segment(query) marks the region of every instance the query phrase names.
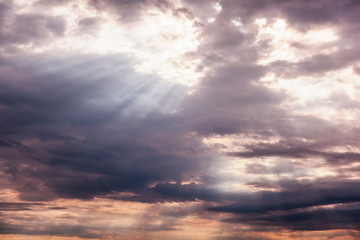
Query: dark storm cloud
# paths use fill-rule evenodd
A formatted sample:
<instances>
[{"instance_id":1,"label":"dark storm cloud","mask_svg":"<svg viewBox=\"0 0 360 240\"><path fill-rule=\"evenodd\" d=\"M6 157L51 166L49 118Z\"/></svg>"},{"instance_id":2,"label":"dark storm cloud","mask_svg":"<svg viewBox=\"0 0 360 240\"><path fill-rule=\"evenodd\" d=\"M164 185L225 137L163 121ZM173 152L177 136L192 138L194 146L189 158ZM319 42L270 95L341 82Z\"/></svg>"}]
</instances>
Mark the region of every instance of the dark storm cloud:
<instances>
[{"instance_id":1,"label":"dark storm cloud","mask_svg":"<svg viewBox=\"0 0 360 240\"><path fill-rule=\"evenodd\" d=\"M281 180L278 184L283 190L279 192L267 191L260 191L254 194L239 195L239 204L219 206L209 208L213 211L226 212L240 214L265 214L274 211L284 211L310 207L327 205L332 204L360 202L360 193L357 189L359 182L357 181L349 181L325 179L318 179L317 181L311 182L296 182Z\"/></svg>"},{"instance_id":2,"label":"dark storm cloud","mask_svg":"<svg viewBox=\"0 0 360 240\"><path fill-rule=\"evenodd\" d=\"M142 98L155 87L164 87L151 77L134 74L129 64L119 56L101 57L89 56L52 60L47 63L40 58L32 60L37 64L24 62L20 65L3 58L0 101L2 105L1 132L5 138L1 142L4 147L12 147L13 152L6 155L3 164L23 199L51 199L58 197L90 199L95 196L124 191L134 192L137 196L131 199L146 202L163 201L162 197L170 201L192 201L196 198L211 201L222 201L215 191L209 191L205 185L193 185L159 184L150 189L149 183L173 180L179 182L185 174L202 169L211 157L198 151L203 147L199 139L184 140L190 131L195 131L201 135L247 133L270 134L270 129L286 137L299 136L299 132L294 132L296 125L278 105L289 96L256 84L257 80L266 73L267 68L244 60L256 61L256 54L252 58L243 53L253 38L240 32L230 24L221 27L222 21L219 25L214 25L203 32L203 37L213 37L201 46L203 50L210 49L217 55L229 51L238 60L231 63L224 61L214 68L200 84L195 92L183 102L181 111L173 115L153 112L141 117L136 115L137 111L144 111L148 107ZM60 20L52 21L41 16L23 15L16 17L15 28L28 39L46 37L46 32L34 31L40 26L59 35L63 34L64 28ZM290 148L281 146L271 145L260 147L252 146L252 151L230 155L243 157L278 156L299 158L322 155L318 150L296 145ZM131 13L133 8L138 10L150 1L92 1L93 5L99 9L110 6ZM89 18L78 21L82 27L94 26L100 19ZM256 6L269 6L278 2L246 6L242 6L249 11L257 12ZM222 2L224 14L234 5L237 10L237 2ZM303 118L304 128L314 124L318 119ZM357 158L356 154L352 156L326 155L330 159L348 157ZM309 129L310 138L322 131ZM32 168L20 166L23 161L32 163ZM38 142L24 146L26 140ZM35 27L24 28L26 22ZM175 92L185 94L178 87ZM324 121L318 121L317 125L324 125ZM155 2L159 4L166 6L166 2ZM115 86L117 93L111 92ZM61 169L61 173L54 170Z\"/></svg>"},{"instance_id":3,"label":"dark storm cloud","mask_svg":"<svg viewBox=\"0 0 360 240\"><path fill-rule=\"evenodd\" d=\"M264 143L252 145L248 145L247 147L250 151L238 152L233 152L227 153L231 156L246 158L277 157L288 159L322 158L332 165L339 165L355 163L359 162L360 158L360 154L356 152L347 151L343 152L334 152L326 149L338 146L342 144L341 140L337 141L329 142L323 140L319 140L315 143L310 144L306 143L288 140L272 144L264 144ZM255 165L250 168L256 171L261 171L262 165L257 166Z\"/></svg>"},{"instance_id":4,"label":"dark storm cloud","mask_svg":"<svg viewBox=\"0 0 360 240\"><path fill-rule=\"evenodd\" d=\"M31 203L23 202L19 203L7 202L0 202L0 212L3 211L20 211L29 210L33 209L31 208L32 206L41 205L38 203Z\"/></svg>"},{"instance_id":5,"label":"dark storm cloud","mask_svg":"<svg viewBox=\"0 0 360 240\"><path fill-rule=\"evenodd\" d=\"M280 186L285 188L281 192L261 191L241 199L238 204L218 206L209 208L210 211L231 213L234 214L234 218L224 219L228 222L237 222L247 224L254 226L271 226L285 228L292 230L304 230L308 231L313 230L344 229L357 229L358 216L360 196L358 189L359 181L334 181L325 179L307 183L286 183L286 181L280 182ZM334 207L318 208L330 204L339 204Z\"/></svg>"},{"instance_id":6,"label":"dark storm cloud","mask_svg":"<svg viewBox=\"0 0 360 240\"><path fill-rule=\"evenodd\" d=\"M337 177L304 181L292 181L280 175L297 172L291 163L284 164L285 160L324 159L326 163L318 163L319 167L349 166L360 161L360 154L352 151L336 152L328 149L348 144L355 146L358 139L356 128L334 124L317 116L297 116L282 106L291 98L287 93L265 87L258 80L270 72L291 77L318 74L351 66L358 72L358 48L354 40L359 35L350 31L358 28L356 21L360 9L356 1L257 1L220 1L222 8L214 24L197 24L202 31L200 35L202 39L198 54L209 71L190 95L185 87L169 85L152 76L133 72L133 61L120 55L105 56L87 55L69 56L60 52L33 56L14 49L8 45L38 42L66 34L66 19L44 15L12 14L12 3L0 3L1 42L13 57L0 57L0 177L6 179L6 184L0 186L17 190L20 199L31 202L13 203L1 202L0 211L17 211L30 210L35 204L31 201L47 201L61 198L89 200L98 197L147 203L205 201L204 206L174 211L162 210L159 215L176 218L189 215L210 205L206 210L212 213L231 213L234 217L223 221L265 228L270 227L297 230L358 229L360 193L358 180L346 180L350 171L357 172L359 168L334 170ZM278 61L265 66L257 64L261 51L271 50L266 40L256 45L256 31L251 24L257 17L282 18L303 32L332 24L338 30L339 38L333 45L341 45L335 53L313 55L298 62ZM252 180L244 184L268 191L225 193L213 187L218 179L206 172L218 155L202 143L202 138L216 135L255 134L261 137L281 137L281 142L245 144L246 152L228 152L228 157L242 161L270 157L283 160L270 167L250 161L245 164L245 174L263 175L274 174L279 175L276 181ZM207 1L186 1L188 8L176 9L167 1L139 0L135 1L93 0L89 4L99 11L108 11L122 23L131 23L140 19L142 12L152 7L189 17L201 15L205 18L217 13ZM33 230L5 222L0 224L0 234L13 234L80 236L86 238L99 236L83 226L47 226L42 230ZM101 24L102 18L85 17L78 20L79 33L92 33ZM156 231L176 229L178 222L171 220L157 227L144 223L144 229ZM358 103L347 96L334 95L331 101L342 98L340 105L355 108ZM240 31L230 20L240 17L241 23L251 25L246 31ZM180 184L190 175L200 176L201 183ZM38 1L40 5L52 6L71 2L65 1ZM294 44L295 48L312 48L305 43ZM186 99L180 103L174 96L182 96ZM161 98L151 93L156 90L162 93ZM333 208L323 208L331 204L338 204ZM5 19L12 19L12 25L7 24Z\"/></svg>"},{"instance_id":7,"label":"dark storm cloud","mask_svg":"<svg viewBox=\"0 0 360 240\"><path fill-rule=\"evenodd\" d=\"M8 63L7 74L1 78L1 121L2 147L13 150L1 154L5 158L2 162L3 168L19 192L22 199L31 200L45 200L57 197L89 199L95 196L121 191L144 191L151 182L170 180L181 181L184 174L198 171L210 163L211 158L206 155L209 160L204 160L204 153L198 150L201 144L195 139L188 139L186 130L174 116L151 110L144 116L138 116L138 112L147 112L149 107L144 100L152 89L158 87L166 91L167 87L166 83L158 85L151 77L140 76L130 72L119 56L89 60L89 56L76 65L79 58L67 59L67 63L71 62L69 69L61 62L48 64L45 70L55 68L55 70L41 73L37 65L31 64L14 67L15 63ZM175 88L167 88L180 94L184 91L181 87ZM109 73L109 68L113 74L109 76L100 74L104 72ZM91 70L84 72L78 68ZM166 103L170 104L172 100L168 99ZM134 81L127 81L132 77ZM12 81L7 80L12 77Z\"/></svg>"},{"instance_id":8,"label":"dark storm cloud","mask_svg":"<svg viewBox=\"0 0 360 240\"><path fill-rule=\"evenodd\" d=\"M266 188L277 188L282 190L277 192L264 190L253 193L222 193L215 189L212 189L205 185L192 183L187 185L173 184L159 184L147 191L136 196L117 198L113 198L132 201L150 202L167 201L188 201L203 200L219 204L230 201L235 203L230 205L222 205L214 207L209 207L208 210L216 212L223 212L244 215L258 215L275 214L279 211L289 212L290 213L295 210L302 210L307 208L323 206L334 204L341 204L356 203L360 202L359 181L335 179L317 179L313 181L308 181L298 182L285 179L271 185L265 182L249 183L257 187Z\"/></svg>"},{"instance_id":9,"label":"dark storm cloud","mask_svg":"<svg viewBox=\"0 0 360 240\"><path fill-rule=\"evenodd\" d=\"M358 223L359 219L359 215L360 209L336 209L321 209L310 211L306 211L297 213L283 214L261 217L257 216L253 217L228 219L227 222L239 222L250 223L256 225L265 226L269 227L270 226L284 228L292 230L301 231L316 231L336 229L358 229L359 227Z\"/></svg>"},{"instance_id":10,"label":"dark storm cloud","mask_svg":"<svg viewBox=\"0 0 360 240\"><path fill-rule=\"evenodd\" d=\"M159 183L161 184L157 184L153 187L142 189L134 189L134 195L128 196L122 196L110 195L109 198L113 199L129 201L149 203L164 202L192 202L198 200L203 200L213 202L220 202L231 199L235 199L240 196L237 194L230 194L224 195L219 193L219 191L210 188L204 184L197 184L193 183L189 184L163 183Z\"/></svg>"}]
</instances>

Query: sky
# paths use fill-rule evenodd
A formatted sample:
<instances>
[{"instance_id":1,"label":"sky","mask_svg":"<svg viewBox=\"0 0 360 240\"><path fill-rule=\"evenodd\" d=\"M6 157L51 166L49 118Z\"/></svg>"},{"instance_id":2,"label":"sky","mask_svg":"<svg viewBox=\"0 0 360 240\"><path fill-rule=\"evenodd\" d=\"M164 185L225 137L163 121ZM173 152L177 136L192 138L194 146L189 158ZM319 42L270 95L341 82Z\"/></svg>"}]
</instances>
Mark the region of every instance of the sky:
<instances>
[{"instance_id":1,"label":"sky","mask_svg":"<svg viewBox=\"0 0 360 240\"><path fill-rule=\"evenodd\" d=\"M171 0L0 0L0 240L100 240L104 239L127 240L288 240L360 240L360 83L360 2L356 0Z\"/></svg>"}]
</instances>

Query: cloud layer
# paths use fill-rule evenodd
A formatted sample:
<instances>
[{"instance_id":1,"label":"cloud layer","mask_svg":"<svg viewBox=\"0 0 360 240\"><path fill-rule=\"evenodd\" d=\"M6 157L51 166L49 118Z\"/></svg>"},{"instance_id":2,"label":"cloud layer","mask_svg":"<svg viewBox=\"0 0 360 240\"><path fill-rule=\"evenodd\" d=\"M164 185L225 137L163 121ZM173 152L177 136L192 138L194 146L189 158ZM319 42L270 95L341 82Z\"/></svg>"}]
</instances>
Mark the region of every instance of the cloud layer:
<instances>
[{"instance_id":1,"label":"cloud layer","mask_svg":"<svg viewBox=\"0 0 360 240\"><path fill-rule=\"evenodd\" d=\"M358 239L360 199L358 171L360 167L359 123L359 80L360 58L358 43L360 6L357 1L262 1L172 1L154 0L122 1L104 0L74 1L70 0L28 1L0 1L0 192L0 234L6 239L53 237L104 239L334 239Z\"/></svg>"}]
</instances>

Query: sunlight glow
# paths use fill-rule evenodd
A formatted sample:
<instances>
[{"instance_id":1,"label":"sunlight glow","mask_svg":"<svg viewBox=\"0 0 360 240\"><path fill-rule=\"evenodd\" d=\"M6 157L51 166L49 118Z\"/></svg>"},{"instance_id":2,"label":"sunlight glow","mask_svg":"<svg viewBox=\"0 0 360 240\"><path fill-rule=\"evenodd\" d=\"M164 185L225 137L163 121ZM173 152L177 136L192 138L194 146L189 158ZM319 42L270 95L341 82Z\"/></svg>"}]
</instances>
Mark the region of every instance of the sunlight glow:
<instances>
[{"instance_id":1,"label":"sunlight glow","mask_svg":"<svg viewBox=\"0 0 360 240\"><path fill-rule=\"evenodd\" d=\"M216 135L209 137L203 138L203 143L216 149L220 152L242 152L247 151L246 145L253 144L267 143L268 144L279 142L282 139L274 133L274 136L270 136L266 137L255 134L243 134L221 135ZM271 132L271 130L268 131Z\"/></svg>"},{"instance_id":2,"label":"sunlight glow","mask_svg":"<svg viewBox=\"0 0 360 240\"><path fill-rule=\"evenodd\" d=\"M329 53L334 51L337 49L329 45L324 44L327 43L331 43L337 40L338 36L332 28L326 28L326 27L314 30L311 30L305 33L299 31L289 26L285 20L281 19L277 19L271 22L264 18L255 19L255 23L258 27L258 33L256 42L260 43L263 41L270 41L269 50L262 53L262 56L258 62L258 64L265 65L271 62L283 60L291 62L292 61L298 61L314 54L311 47L310 50L304 52L303 48L294 48L293 43L305 44L308 46L313 46L320 53Z\"/></svg>"},{"instance_id":3,"label":"sunlight glow","mask_svg":"<svg viewBox=\"0 0 360 240\"><path fill-rule=\"evenodd\" d=\"M211 23L215 21L216 19L213 17L207 19L208 23Z\"/></svg>"},{"instance_id":4,"label":"sunlight glow","mask_svg":"<svg viewBox=\"0 0 360 240\"><path fill-rule=\"evenodd\" d=\"M315 78L311 76L305 77L299 77L290 79L279 77L272 73L267 74L260 79L260 83L272 89L279 91L284 91L292 97L284 105L284 107L288 106L292 108L291 112L295 110L297 115L314 115L321 118L334 121L339 123L346 121L350 122L356 126L359 124L355 121L360 117L360 111L356 107L357 101L360 97L358 90L360 87L360 81L357 75L353 73L351 66L340 70L328 72L322 76ZM339 104L339 98L341 101L344 104Z\"/></svg>"},{"instance_id":5,"label":"sunlight glow","mask_svg":"<svg viewBox=\"0 0 360 240\"><path fill-rule=\"evenodd\" d=\"M216 2L213 6L214 9L218 11L221 11L222 9L222 7L220 3L218 2Z\"/></svg>"},{"instance_id":6,"label":"sunlight glow","mask_svg":"<svg viewBox=\"0 0 360 240\"><path fill-rule=\"evenodd\" d=\"M86 2L78 2L74 6L72 2L59 6L48 8L37 6L36 8L32 7L33 2L26 2L17 0L18 12L25 12L29 14L38 13L45 13L49 16L63 17L66 21L66 31L64 36L55 38L45 44L35 45L31 43L21 47L30 52L40 53L58 50L58 51L86 53L105 54L123 53L135 59L134 67L136 71L151 74L165 81L176 84L191 86L197 83L204 73L198 70L200 59L190 54L195 51L200 43L197 38L198 31L192 20L183 15L174 16L172 12L164 12L154 7L144 13L139 21L129 24L121 24L109 12L102 12L88 6ZM80 25L80 20L93 17L97 21L97 25L92 27L90 32L84 32Z\"/></svg>"}]
</instances>

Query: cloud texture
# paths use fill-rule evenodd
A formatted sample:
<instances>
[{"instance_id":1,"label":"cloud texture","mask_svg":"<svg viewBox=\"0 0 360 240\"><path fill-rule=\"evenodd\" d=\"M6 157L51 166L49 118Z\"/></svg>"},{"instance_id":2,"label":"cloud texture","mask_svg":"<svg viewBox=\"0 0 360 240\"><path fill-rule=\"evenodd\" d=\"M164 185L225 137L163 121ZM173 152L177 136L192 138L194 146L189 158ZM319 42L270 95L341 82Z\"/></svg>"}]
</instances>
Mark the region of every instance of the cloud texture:
<instances>
[{"instance_id":1,"label":"cloud texture","mask_svg":"<svg viewBox=\"0 0 360 240\"><path fill-rule=\"evenodd\" d=\"M357 1L248 0L240 1L225 0L217 2L206 1L126 0L58 0L0 1L0 239L45 239L50 236L58 239L358 239L360 204L359 178L360 164L359 124L360 52L358 43L360 6Z\"/></svg>"}]
</instances>

